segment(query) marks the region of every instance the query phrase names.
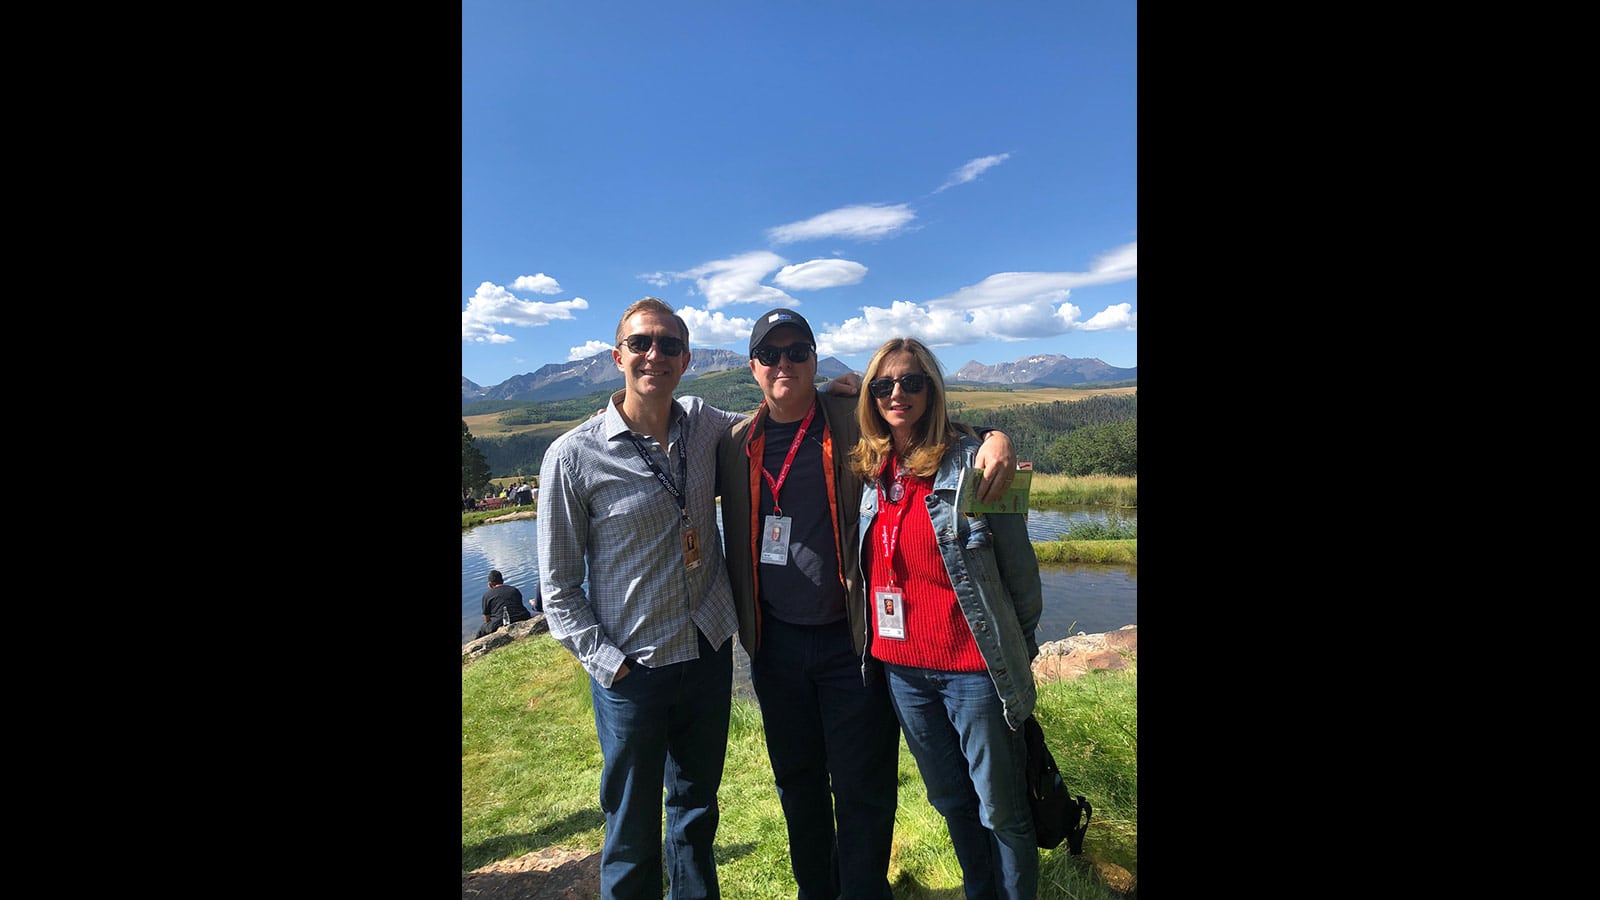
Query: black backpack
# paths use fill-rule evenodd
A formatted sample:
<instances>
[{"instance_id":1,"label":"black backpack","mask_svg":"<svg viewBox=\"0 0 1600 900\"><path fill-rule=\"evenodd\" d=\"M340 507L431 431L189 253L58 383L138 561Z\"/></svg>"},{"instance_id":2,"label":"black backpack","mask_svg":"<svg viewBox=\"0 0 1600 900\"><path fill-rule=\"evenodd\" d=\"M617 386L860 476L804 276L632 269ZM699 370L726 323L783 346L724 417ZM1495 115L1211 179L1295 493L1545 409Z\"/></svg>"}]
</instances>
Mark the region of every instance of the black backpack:
<instances>
[{"instance_id":1,"label":"black backpack","mask_svg":"<svg viewBox=\"0 0 1600 900\"><path fill-rule=\"evenodd\" d=\"M1042 849L1056 849L1065 839L1072 855L1081 855L1083 841L1092 813L1092 807L1083 795L1074 796L1068 791L1045 740L1042 729L1031 714L1023 724L1027 755L1025 774L1031 811L1036 831L1038 846Z\"/></svg>"}]
</instances>

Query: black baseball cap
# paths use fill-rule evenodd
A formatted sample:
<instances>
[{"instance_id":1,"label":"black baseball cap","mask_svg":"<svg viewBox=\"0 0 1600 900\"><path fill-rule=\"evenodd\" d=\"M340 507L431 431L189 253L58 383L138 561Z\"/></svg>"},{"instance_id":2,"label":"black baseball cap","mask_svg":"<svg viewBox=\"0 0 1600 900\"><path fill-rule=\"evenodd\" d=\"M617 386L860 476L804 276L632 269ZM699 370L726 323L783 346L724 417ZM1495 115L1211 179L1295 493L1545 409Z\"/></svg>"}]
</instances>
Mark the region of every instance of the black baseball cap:
<instances>
[{"instance_id":1,"label":"black baseball cap","mask_svg":"<svg viewBox=\"0 0 1600 900\"><path fill-rule=\"evenodd\" d=\"M791 326L799 329L808 343L815 347L816 340L808 323L801 315L791 310L779 308L769 311L757 319L752 331L748 350L753 351L760 346L773 329L783 326Z\"/></svg>"}]
</instances>

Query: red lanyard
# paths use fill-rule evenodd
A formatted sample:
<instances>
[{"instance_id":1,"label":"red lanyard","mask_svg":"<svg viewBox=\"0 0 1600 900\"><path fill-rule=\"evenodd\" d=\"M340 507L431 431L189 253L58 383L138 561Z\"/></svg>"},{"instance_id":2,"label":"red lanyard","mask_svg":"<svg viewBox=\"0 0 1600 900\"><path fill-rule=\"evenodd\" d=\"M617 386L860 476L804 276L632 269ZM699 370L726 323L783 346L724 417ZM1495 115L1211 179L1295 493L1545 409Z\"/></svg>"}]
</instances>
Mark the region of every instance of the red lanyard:
<instances>
[{"instance_id":1,"label":"red lanyard","mask_svg":"<svg viewBox=\"0 0 1600 900\"><path fill-rule=\"evenodd\" d=\"M877 528L888 575L887 587L893 588L895 584L895 573L893 563L893 554L898 542L898 535L906 510L910 504L903 492L901 503L887 504L881 476L878 490L880 497L879 509L883 519ZM890 508L895 508L895 517L892 524L888 522L887 513ZM898 481L898 466L897 459L891 458L890 464L894 469Z\"/></svg>"},{"instance_id":2,"label":"red lanyard","mask_svg":"<svg viewBox=\"0 0 1600 900\"><path fill-rule=\"evenodd\" d=\"M772 492L774 503L773 514L782 517L782 512L778 497L782 485L785 480L810 423L813 419L816 409L815 401L803 420L792 442L779 476L776 480L762 465L761 471ZM748 444L746 449L747 457L750 452Z\"/></svg>"}]
</instances>

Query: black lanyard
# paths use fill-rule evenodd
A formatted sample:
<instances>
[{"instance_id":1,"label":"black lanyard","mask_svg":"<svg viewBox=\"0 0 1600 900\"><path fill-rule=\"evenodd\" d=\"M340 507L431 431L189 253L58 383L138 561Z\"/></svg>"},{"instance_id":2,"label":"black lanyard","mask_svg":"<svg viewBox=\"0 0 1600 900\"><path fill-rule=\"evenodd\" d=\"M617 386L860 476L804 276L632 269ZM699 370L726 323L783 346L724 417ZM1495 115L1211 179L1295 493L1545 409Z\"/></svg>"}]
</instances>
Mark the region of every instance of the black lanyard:
<instances>
[{"instance_id":1,"label":"black lanyard","mask_svg":"<svg viewBox=\"0 0 1600 900\"><path fill-rule=\"evenodd\" d=\"M676 500L683 522L689 521L686 511L686 497L663 470L655 462L652 454L637 437L630 432L630 438L639 454L663 486ZM686 443L688 438L689 425L686 419L682 422L678 444L679 454L678 479L687 485Z\"/></svg>"}]
</instances>

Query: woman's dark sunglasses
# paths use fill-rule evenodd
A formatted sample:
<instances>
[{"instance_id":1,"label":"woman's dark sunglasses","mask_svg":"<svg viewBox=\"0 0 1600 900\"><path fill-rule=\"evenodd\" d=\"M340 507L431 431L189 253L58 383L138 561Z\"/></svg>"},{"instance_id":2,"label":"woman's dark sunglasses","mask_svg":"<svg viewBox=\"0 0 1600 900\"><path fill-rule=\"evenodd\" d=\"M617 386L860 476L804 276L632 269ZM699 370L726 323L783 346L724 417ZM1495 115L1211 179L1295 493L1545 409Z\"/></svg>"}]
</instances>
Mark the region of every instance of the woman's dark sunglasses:
<instances>
[{"instance_id":1,"label":"woman's dark sunglasses","mask_svg":"<svg viewBox=\"0 0 1600 900\"><path fill-rule=\"evenodd\" d=\"M868 389L872 396L879 398L887 398L892 394L896 383L908 394L918 394L922 392L927 383L927 375L920 373L909 373L895 378L880 378L872 380L868 385Z\"/></svg>"},{"instance_id":2,"label":"woman's dark sunglasses","mask_svg":"<svg viewBox=\"0 0 1600 900\"><path fill-rule=\"evenodd\" d=\"M623 341L629 350L637 354L646 354L654 344L662 355L669 357L676 357L682 354L685 348L683 343L679 338L667 337L654 338L649 335L631 335Z\"/></svg>"},{"instance_id":3,"label":"woman's dark sunglasses","mask_svg":"<svg viewBox=\"0 0 1600 900\"><path fill-rule=\"evenodd\" d=\"M806 362L810 357L811 349L809 345L796 343L783 348L776 348L763 346L751 351L751 357L759 361L763 366L770 367L774 366L781 355L786 355L790 361L797 364Z\"/></svg>"}]
</instances>

